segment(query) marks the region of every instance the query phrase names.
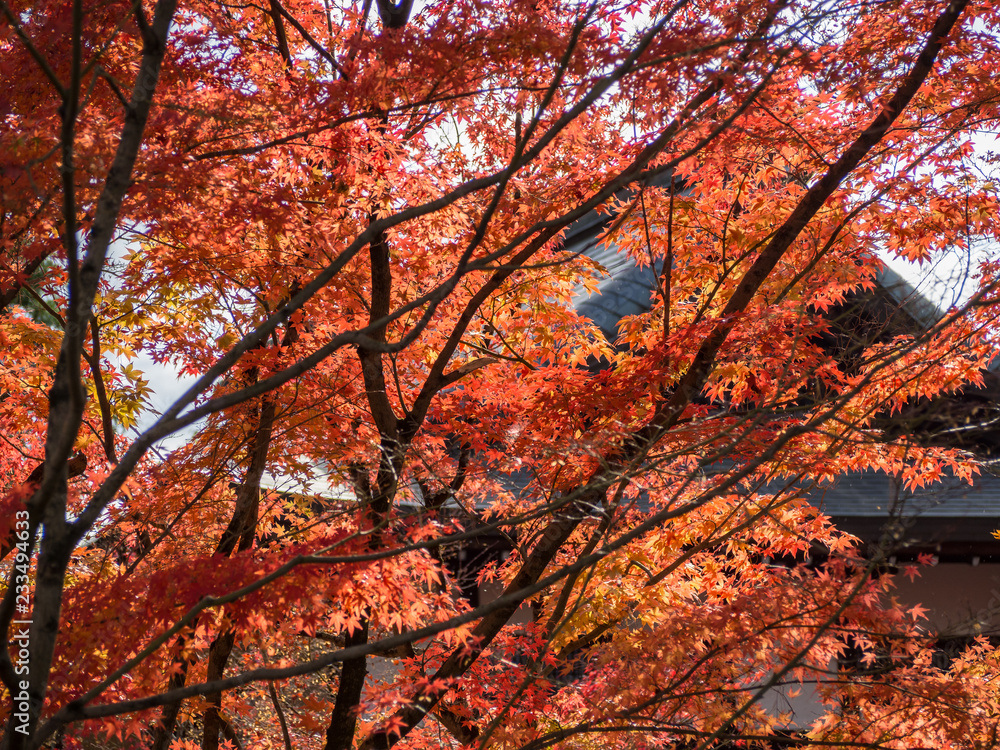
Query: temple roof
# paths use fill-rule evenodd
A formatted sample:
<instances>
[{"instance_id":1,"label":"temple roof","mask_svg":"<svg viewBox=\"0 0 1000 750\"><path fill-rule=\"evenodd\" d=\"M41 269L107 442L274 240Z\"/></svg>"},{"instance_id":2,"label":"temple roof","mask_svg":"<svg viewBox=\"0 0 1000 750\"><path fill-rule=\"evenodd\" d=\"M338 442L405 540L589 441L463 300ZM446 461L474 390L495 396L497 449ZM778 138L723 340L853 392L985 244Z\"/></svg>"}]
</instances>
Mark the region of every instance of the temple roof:
<instances>
[{"instance_id":1,"label":"temple roof","mask_svg":"<svg viewBox=\"0 0 1000 750\"><path fill-rule=\"evenodd\" d=\"M1000 477L983 472L971 486L952 477L914 491L902 489L894 478L883 473L867 472L842 476L831 484L810 489L805 496L840 526L872 543L883 532L888 519L899 519L905 534L900 543L911 548L947 544L978 556L1000 554L1000 545L990 532L1000 527ZM967 252L927 267L885 259L876 278L877 290L859 303L893 308L891 325L927 329L948 310L968 300L975 288L975 255ZM568 253L583 254L601 264L608 274L594 294L580 296L575 308L593 320L612 342L617 338L618 326L623 317L648 311L659 269L639 265L612 244L598 241L613 217L595 211L568 228L564 248ZM918 405L889 428L890 433L923 431L932 444L946 444L970 450L987 460L1000 454L993 424L1000 398L1000 379L989 371L985 388L967 388L965 393L946 399L947 403L934 402ZM984 459L985 469L993 464Z\"/></svg>"}]
</instances>

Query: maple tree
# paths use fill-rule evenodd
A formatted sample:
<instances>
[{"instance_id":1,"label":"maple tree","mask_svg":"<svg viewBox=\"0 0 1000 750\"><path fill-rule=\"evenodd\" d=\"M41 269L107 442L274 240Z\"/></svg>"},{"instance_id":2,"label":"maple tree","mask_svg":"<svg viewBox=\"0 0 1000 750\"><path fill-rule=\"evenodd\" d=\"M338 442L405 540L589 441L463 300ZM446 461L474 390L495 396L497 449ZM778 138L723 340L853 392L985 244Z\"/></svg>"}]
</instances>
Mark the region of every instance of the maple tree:
<instances>
[{"instance_id":1,"label":"maple tree","mask_svg":"<svg viewBox=\"0 0 1000 750\"><path fill-rule=\"evenodd\" d=\"M880 249L915 260L996 233L996 186L973 152L973 136L997 128L998 9L984 0L867 3L730 0L659 2L427 2L272 0L263 4L1 0L0 294L3 601L4 748L93 746L194 747L710 747L726 746L995 747L1000 729L996 652L979 640L946 670L935 668L920 612L895 606L889 578L801 497L807 483L870 467L919 487L948 471L970 478L976 464L966 453L888 435L879 422L911 403L977 383L993 352L996 268L983 267L980 293L927 330L884 333L847 357L827 343L838 304L873 287ZM600 240L653 273L647 313L626 317L612 341L574 303L596 289L607 270L562 244L574 222L599 210L608 216ZM761 699L784 687L811 685L823 715L799 730ZM139 355L187 374L183 395L154 415ZM507 550L463 581L457 559L498 540ZM859 670L830 670L854 646L867 650ZM484 602L469 592L491 580L502 594ZM530 606L530 622L506 624Z\"/></svg>"}]
</instances>

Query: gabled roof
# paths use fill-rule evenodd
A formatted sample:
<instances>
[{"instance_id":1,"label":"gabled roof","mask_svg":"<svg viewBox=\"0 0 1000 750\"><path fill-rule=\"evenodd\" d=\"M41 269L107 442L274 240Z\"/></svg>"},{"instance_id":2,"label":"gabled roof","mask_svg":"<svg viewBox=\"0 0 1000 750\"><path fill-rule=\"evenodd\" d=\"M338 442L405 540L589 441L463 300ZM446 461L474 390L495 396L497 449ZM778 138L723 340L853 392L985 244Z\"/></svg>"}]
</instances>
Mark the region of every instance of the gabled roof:
<instances>
[{"instance_id":1,"label":"gabled roof","mask_svg":"<svg viewBox=\"0 0 1000 750\"><path fill-rule=\"evenodd\" d=\"M901 490L895 479L883 473L867 472L843 476L829 486L811 489L805 496L841 527L872 543L883 533L887 519L899 518L904 532L898 544L911 549L937 548L946 543L967 555L1000 555L1000 545L990 533L1000 526L1000 478L990 475L978 476L972 486L952 478L915 491ZM570 253L583 254L601 264L608 274L595 294L580 296L575 308L594 321L612 342L616 339L621 318L649 311L659 269L639 265L610 242L598 241L613 217L609 214L594 212L569 227L563 249ZM878 296L904 316L907 327L928 328L957 300L946 300L947 285L922 285L911 281L884 262L876 279ZM991 389L972 392L971 401L995 402ZM960 404L956 413L963 415L970 405ZM955 441L964 448L969 442ZM983 438L973 435L972 442ZM983 452L994 453L992 447Z\"/></svg>"},{"instance_id":2,"label":"gabled roof","mask_svg":"<svg viewBox=\"0 0 1000 750\"><path fill-rule=\"evenodd\" d=\"M614 217L610 214L594 211L569 227L563 246L564 251L573 255L584 255L600 264L608 274L594 294L582 295L576 304L576 309L594 321L612 342L616 338L618 325L624 317L648 312L661 268L648 265L640 266L611 242L601 241L601 236ZM928 288L913 283L883 261L876 278L877 285L919 326L928 327L938 320L948 307L943 297L937 300L927 292L932 288L941 291L940 283Z\"/></svg>"}]
</instances>

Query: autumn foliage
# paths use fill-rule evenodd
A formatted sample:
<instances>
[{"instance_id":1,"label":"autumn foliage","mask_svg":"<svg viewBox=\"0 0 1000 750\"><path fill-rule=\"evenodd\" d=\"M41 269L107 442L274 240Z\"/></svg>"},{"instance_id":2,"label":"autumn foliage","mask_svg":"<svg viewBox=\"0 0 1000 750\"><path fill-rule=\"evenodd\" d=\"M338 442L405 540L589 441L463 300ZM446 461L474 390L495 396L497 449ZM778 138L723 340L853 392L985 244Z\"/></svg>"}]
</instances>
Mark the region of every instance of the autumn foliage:
<instances>
[{"instance_id":1,"label":"autumn foliage","mask_svg":"<svg viewBox=\"0 0 1000 750\"><path fill-rule=\"evenodd\" d=\"M836 311L875 288L880 252L922 261L997 235L997 187L975 139L999 126L1000 9L991 0L567 2L273 0L259 5L192 0L0 0L0 543L3 554L3 747L483 748L996 747L1000 731L999 656L981 639L945 670L935 666L921 612L896 606L890 576L877 575L893 543L864 551L802 498L812 483L871 468L913 486L978 472L973 456L884 428L907 405L978 383L994 352L997 269L984 265L973 301L927 327L890 328L842 347ZM652 269L642 313L605 332L576 309L610 271L563 242L594 211L605 217L598 239L624 265ZM183 384L171 404L156 403L150 364L167 364ZM811 692L820 718L801 723L770 696ZM856 669L835 668L850 649L864 653Z\"/></svg>"}]
</instances>

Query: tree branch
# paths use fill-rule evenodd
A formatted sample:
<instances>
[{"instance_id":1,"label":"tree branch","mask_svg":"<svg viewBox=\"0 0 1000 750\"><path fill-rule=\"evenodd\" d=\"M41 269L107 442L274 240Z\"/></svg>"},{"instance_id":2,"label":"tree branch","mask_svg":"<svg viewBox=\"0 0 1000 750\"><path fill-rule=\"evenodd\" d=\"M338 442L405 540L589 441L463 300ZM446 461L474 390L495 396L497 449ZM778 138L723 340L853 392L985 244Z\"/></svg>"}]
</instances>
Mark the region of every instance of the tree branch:
<instances>
[{"instance_id":1,"label":"tree branch","mask_svg":"<svg viewBox=\"0 0 1000 750\"><path fill-rule=\"evenodd\" d=\"M377 10L384 27L388 29L400 29L404 27L409 19L413 4L413 0L400 0L397 4L391 0L377 0Z\"/></svg>"}]
</instances>

